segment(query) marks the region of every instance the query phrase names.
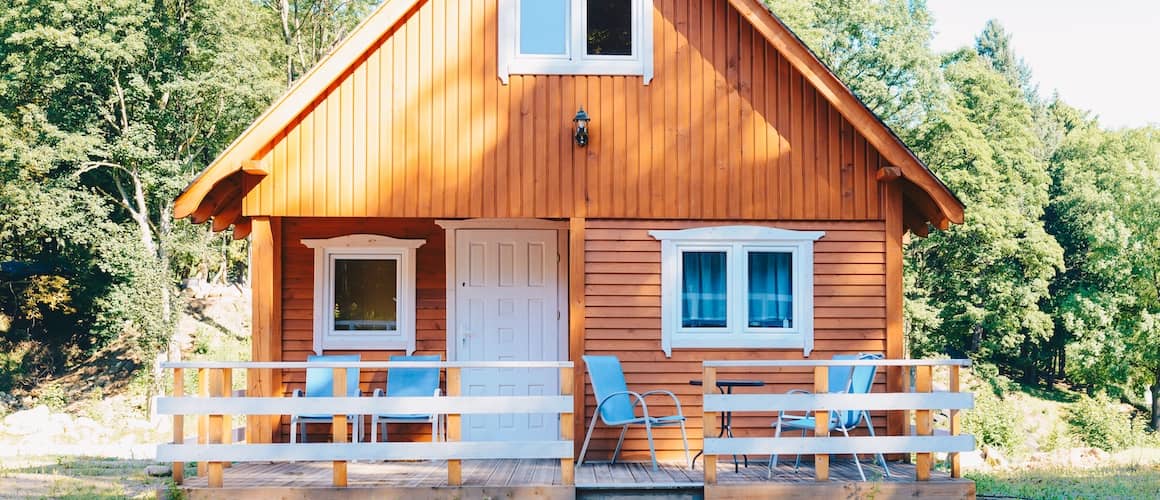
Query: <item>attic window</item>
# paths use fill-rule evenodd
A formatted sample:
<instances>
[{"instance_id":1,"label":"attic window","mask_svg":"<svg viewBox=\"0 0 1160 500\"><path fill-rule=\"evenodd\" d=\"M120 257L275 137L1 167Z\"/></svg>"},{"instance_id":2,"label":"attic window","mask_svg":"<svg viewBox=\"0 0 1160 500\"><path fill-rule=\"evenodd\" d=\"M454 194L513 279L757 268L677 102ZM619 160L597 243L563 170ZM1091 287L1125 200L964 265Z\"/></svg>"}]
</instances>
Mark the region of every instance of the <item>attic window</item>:
<instances>
[{"instance_id":1,"label":"attic window","mask_svg":"<svg viewBox=\"0 0 1160 500\"><path fill-rule=\"evenodd\" d=\"M652 3L645 0L500 0L499 23L499 77L506 85L510 74L616 75L641 75L646 85L652 78Z\"/></svg>"}]
</instances>

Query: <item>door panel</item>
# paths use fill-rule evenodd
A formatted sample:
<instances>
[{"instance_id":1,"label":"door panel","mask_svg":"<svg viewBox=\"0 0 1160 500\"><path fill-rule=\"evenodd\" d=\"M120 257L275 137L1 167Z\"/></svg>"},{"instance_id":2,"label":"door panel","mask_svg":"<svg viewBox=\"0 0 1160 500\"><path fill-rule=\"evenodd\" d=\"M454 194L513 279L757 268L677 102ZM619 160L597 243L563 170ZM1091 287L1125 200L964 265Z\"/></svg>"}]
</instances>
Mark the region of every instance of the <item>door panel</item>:
<instances>
[{"instance_id":1,"label":"door panel","mask_svg":"<svg viewBox=\"0 0 1160 500\"><path fill-rule=\"evenodd\" d=\"M557 233L552 230L459 230L456 235L456 319L456 358L461 361L554 361L560 359L559 328ZM550 369L464 369L463 374L463 393L472 396L495 395L534 395L557 394L559 386L558 371ZM555 415L464 415L463 440L549 440L558 438L558 420Z\"/></svg>"}]
</instances>

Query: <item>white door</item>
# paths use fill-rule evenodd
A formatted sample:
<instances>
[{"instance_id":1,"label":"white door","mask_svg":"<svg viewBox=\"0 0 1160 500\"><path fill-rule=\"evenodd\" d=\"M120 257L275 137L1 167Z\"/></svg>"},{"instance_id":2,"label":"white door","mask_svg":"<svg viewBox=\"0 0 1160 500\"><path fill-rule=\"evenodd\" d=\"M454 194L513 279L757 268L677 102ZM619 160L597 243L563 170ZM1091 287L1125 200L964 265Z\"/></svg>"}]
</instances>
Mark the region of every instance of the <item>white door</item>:
<instances>
[{"instance_id":1,"label":"white door","mask_svg":"<svg viewBox=\"0 0 1160 500\"><path fill-rule=\"evenodd\" d=\"M461 230L456 232L456 358L460 361L555 361L560 359L558 287L557 232L552 230ZM462 371L462 394L473 396L550 395L559 394L559 374L555 369L472 369ZM464 440L553 440L558 438L558 417L554 415L528 414L507 415L464 415L462 436Z\"/></svg>"}]
</instances>

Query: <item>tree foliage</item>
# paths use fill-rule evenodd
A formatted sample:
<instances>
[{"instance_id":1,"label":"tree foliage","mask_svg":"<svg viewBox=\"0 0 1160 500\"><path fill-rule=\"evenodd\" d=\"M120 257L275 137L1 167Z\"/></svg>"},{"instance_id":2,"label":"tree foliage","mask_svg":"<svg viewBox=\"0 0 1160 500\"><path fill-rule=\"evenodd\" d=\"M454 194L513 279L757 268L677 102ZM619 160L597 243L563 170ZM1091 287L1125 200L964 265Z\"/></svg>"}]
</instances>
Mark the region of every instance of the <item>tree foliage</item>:
<instances>
[{"instance_id":1,"label":"tree foliage","mask_svg":"<svg viewBox=\"0 0 1160 500\"><path fill-rule=\"evenodd\" d=\"M178 263L213 258L212 237L203 229L172 221L172 199L281 89L277 63L283 48L269 36L274 23L253 23L268 13L246 0L165 1L109 0L17 0L0 9L0 212L0 262L35 263L42 270L32 275L0 275L8 294L0 303L0 313L10 318L3 340L39 342L58 368L117 341L125 346L128 355L144 362L167 345L176 321L175 286L187 273Z\"/></svg>"},{"instance_id":2,"label":"tree foliage","mask_svg":"<svg viewBox=\"0 0 1160 500\"><path fill-rule=\"evenodd\" d=\"M1034 384L1064 380L1096 392L1135 394L1146 387L1153 392L1152 427L1160 426L1160 184L1160 134L1155 127L1114 131L1103 129L1095 118L1055 97L1042 98L1030 70L1012 49L1011 34L993 19L982 26L973 46L940 55L930 51L931 18L922 0L768 0L770 6L860 98L879 114L966 204L966 223L910 242L905 251L906 334L910 351L918 356L938 352L976 357Z\"/></svg>"}]
</instances>

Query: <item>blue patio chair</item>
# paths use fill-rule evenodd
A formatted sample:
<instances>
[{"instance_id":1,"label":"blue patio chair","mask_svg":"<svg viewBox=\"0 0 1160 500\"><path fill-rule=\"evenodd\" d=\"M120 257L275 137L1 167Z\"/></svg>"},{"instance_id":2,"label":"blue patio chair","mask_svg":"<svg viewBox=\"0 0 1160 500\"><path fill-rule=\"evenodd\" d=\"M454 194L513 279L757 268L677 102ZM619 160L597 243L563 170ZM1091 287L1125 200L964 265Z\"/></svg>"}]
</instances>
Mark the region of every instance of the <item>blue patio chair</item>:
<instances>
[{"instance_id":1,"label":"blue patio chair","mask_svg":"<svg viewBox=\"0 0 1160 500\"><path fill-rule=\"evenodd\" d=\"M865 394L871 392L877 366L831 366L828 370L829 393L850 393ZM830 410L828 428L830 432L837 430L847 437L860 423L865 422L870 435L875 436L874 427L867 410ZM815 431L815 418L809 414L803 415L789 415L784 411L779 411L777 420L773 424L776 428L774 437L780 437L783 428L801 429L803 438L807 431ZM875 360L884 358L881 354L833 355L833 360ZM768 478L772 478L773 470L777 462L777 454L771 454L769 464ZM887 477L891 475L882 454L878 452L877 456ZM853 457L862 480L866 479L856 452ZM787 394L801 393L810 394L804 390L791 390ZM795 461L795 471L800 463L800 453Z\"/></svg>"},{"instance_id":2,"label":"blue patio chair","mask_svg":"<svg viewBox=\"0 0 1160 500\"><path fill-rule=\"evenodd\" d=\"M396 368L388 369L386 391L376 388L372 396L379 397L437 397L441 395L439 386L440 368ZM377 434L380 424L383 426L382 437L384 442L388 440L386 423L431 423L432 442L441 441L441 415L436 413L428 414L375 414L371 416L371 442L377 442ZM414 362L419 361L440 362L440 355L396 356L389 357L391 362Z\"/></svg>"},{"instance_id":3,"label":"blue patio chair","mask_svg":"<svg viewBox=\"0 0 1160 500\"><path fill-rule=\"evenodd\" d=\"M296 389L293 393L293 397L332 397L334 381L333 374L333 368L306 368L306 390ZM302 442L306 442L306 423L331 423L334 415L326 414L299 414L290 416L290 435L291 443L295 443L300 428ZM359 385L360 368L347 368L347 397L357 397L361 396ZM336 362L361 361L360 355L312 355L307 358L307 362ZM353 442L358 443L361 437L362 425L361 415L347 415L348 422L353 424L352 432Z\"/></svg>"},{"instance_id":4,"label":"blue patio chair","mask_svg":"<svg viewBox=\"0 0 1160 500\"><path fill-rule=\"evenodd\" d=\"M645 426L654 471L658 469L652 431L652 427L679 424L685 449L686 463L691 463L685 425L685 421L678 398L671 391L657 390L639 393L628 390L620 362L616 356L582 356L592 383L598 405L586 435L577 466L582 465L598 417L607 426L623 426L611 460L614 464L629 425L641 424ZM676 414L668 416L657 416L650 414L645 398L656 393L669 396L676 408ZM640 406L640 415L635 411Z\"/></svg>"}]
</instances>

